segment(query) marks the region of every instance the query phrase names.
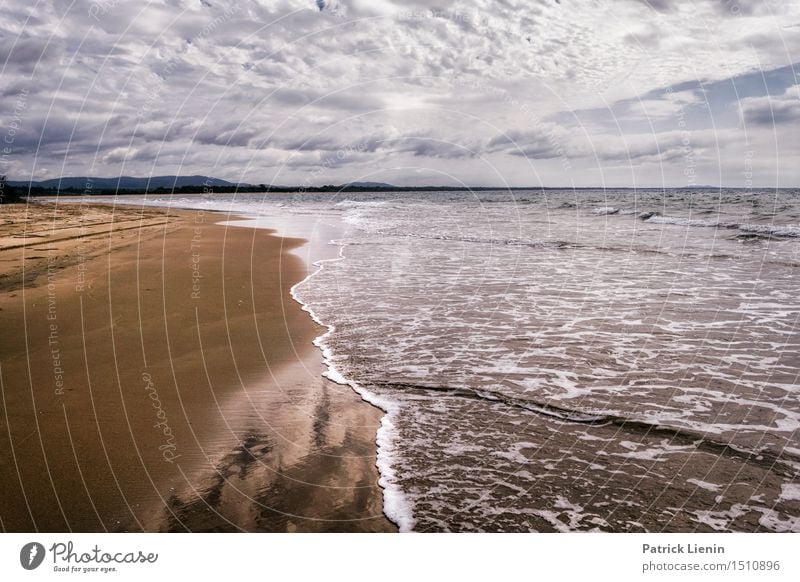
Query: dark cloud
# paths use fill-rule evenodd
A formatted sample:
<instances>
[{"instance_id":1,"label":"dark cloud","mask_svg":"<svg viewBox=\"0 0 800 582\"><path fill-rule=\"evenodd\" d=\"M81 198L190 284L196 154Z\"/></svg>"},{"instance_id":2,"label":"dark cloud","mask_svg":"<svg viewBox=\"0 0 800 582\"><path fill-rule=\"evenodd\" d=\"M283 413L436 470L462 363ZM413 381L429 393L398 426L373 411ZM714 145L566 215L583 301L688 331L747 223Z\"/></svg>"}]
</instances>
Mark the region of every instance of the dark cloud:
<instances>
[{"instance_id":1,"label":"dark cloud","mask_svg":"<svg viewBox=\"0 0 800 582\"><path fill-rule=\"evenodd\" d=\"M6 37L0 41L0 64L6 68L16 68L24 72L31 72L38 66L47 66L55 56L56 50L46 39L22 38Z\"/></svg>"},{"instance_id":2,"label":"dark cloud","mask_svg":"<svg viewBox=\"0 0 800 582\"><path fill-rule=\"evenodd\" d=\"M564 154L563 147L559 145L554 131L516 131L512 130L493 138L489 141L487 151L493 152L504 151L511 155L534 159L552 159Z\"/></svg>"},{"instance_id":3,"label":"dark cloud","mask_svg":"<svg viewBox=\"0 0 800 582\"><path fill-rule=\"evenodd\" d=\"M299 89L279 87L268 95L267 101L296 108L309 106L342 110L347 111L366 111L384 108L384 103L380 98L366 94L359 94L353 91L325 93L310 89Z\"/></svg>"},{"instance_id":4,"label":"dark cloud","mask_svg":"<svg viewBox=\"0 0 800 582\"><path fill-rule=\"evenodd\" d=\"M237 126L220 132L213 129L200 129L193 137L193 141L199 144L225 146L232 147L244 147L248 146L252 139L259 135L259 130L250 126Z\"/></svg>"},{"instance_id":5,"label":"dark cloud","mask_svg":"<svg viewBox=\"0 0 800 582\"><path fill-rule=\"evenodd\" d=\"M636 163L651 162L666 162L681 158L689 154L696 155L701 145L700 140L696 137L687 136L679 132L671 132L663 134L648 134L604 137L599 136L593 140L592 155L600 160L610 162ZM706 144L704 139L702 145Z\"/></svg>"},{"instance_id":6,"label":"dark cloud","mask_svg":"<svg viewBox=\"0 0 800 582\"><path fill-rule=\"evenodd\" d=\"M446 140L434 136L433 130L417 134L397 135L386 134L366 136L354 141L344 136L332 135L318 135L303 139L297 139L274 137L265 141L261 147L277 148L290 152L314 152L324 157L332 154L339 160L339 164L349 163L363 154L379 153L386 154L410 154L416 157L426 157L442 159L460 159L478 156L484 148L476 141L454 139Z\"/></svg>"},{"instance_id":7,"label":"dark cloud","mask_svg":"<svg viewBox=\"0 0 800 582\"><path fill-rule=\"evenodd\" d=\"M480 153L476 147L472 147L449 141L428 137L405 136L386 141L383 149L390 149L395 152L410 153L416 157L426 157L444 159L453 159L470 158L474 157Z\"/></svg>"},{"instance_id":8,"label":"dark cloud","mask_svg":"<svg viewBox=\"0 0 800 582\"><path fill-rule=\"evenodd\" d=\"M743 101L741 108L742 120L746 126L761 126L772 127L782 125L789 125L796 130L800 125L800 100L795 89L793 96L787 95L783 98L757 98Z\"/></svg>"},{"instance_id":9,"label":"dark cloud","mask_svg":"<svg viewBox=\"0 0 800 582\"><path fill-rule=\"evenodd\" d=\"M32 83L28 80L19 80L7 84L3 84L0 90L0 96L11 99L17 98L19 95L24 94L29 95L33 93L37 93L42 89L37 85Z\"/></svg>"},{"instance_id":10,"label":"dark cloud","mask_svg":"<svg viewBox=\"0 0 800 582\"><path fill-rule=\"evenodd\" d=\"M645 5L657 11L662 12L667 12L672 11L675 7L677 3L675 0L635 0L635 1Z\"/></svg>"},{"instance_id":11,"label":"dark cloud","mask_svg":"<svg viewBox=\"0 0 800 582\"><path fill-rule=\"evenodd\" d=\"M119 129L120 133L149 142L163 143L177 141L194 134L192 129L196 124L193 120L181 119L169 121L165 120L159 120L151 121L138 119L134 120L126 117L114 119L110 126ZM204 141L194 138L201 143L211 143L219 145L225 143L223 136L228 133L232 134L236 132L236 128L229 128L222 132L209 132L202 135L208 139ZM217 139L211 139L208 135L215 135ZM243 145L237 142L232 145Z\"/></svg>"},{"instance_id":12,"label":"dark cloud","mask_svg":"<svg viewBox=\"0 0 800 582\"><path fill-rule=\"evenodd\" d=\"M292 138L280 140L274 139L269 142L270 146L293 151L305 152L306 151L322 151L329 152L338 150L350 146L343 140L328 136L313 136L308 138L304 138L292 139Z\"/></svg>"},{"instance_id":13,"label":"dark cloud","mask_svg":"<svg viewBox=\"0 0 800 582\"><path fill-rule=\"evenodd\" d=\"M750 15L758 11L760 2L753 0L704 0L707 5L717 14L722 15L736 16L743 15ZM676 11L680 5L697 7L701 0L634 0L659 12L666 13Z\"/></svg>"},{"instance_id":14,"label":"dark cloud","mask_svg":"<svg viewBox=\"0 0 800 582\"><path fill-rule=\"evenodd\" d=\"M18 124L18 129L14 132L13 149L17 155L38 153L40 149L46 150L56 147L66 148L73 145L79 146L91 140L96 145L102 137L102 124L92 123L86 123L80 124L69 118L55 115L44 118L27 116L23 114ZM8 120L3 120L3 129L7 134L9 126Z\"/></svg>"},{"instance_id":15,"label":"dark cloud","mask_svg":"<svg viewBox=\"0 0 800 582\"><path fill-rule=\"evenodd\" d=\"M626 134L596 134L589 136L582 133L552 124L543 124L538 129L526 131L512 130L494 137L488 142L486 151L492 153L501 152L531 160L547 160L558 158L574 160L579 159L631 164L639 164L647 162L665 162L682 158L690 151L694 156L714 141L706 135L695 135L691 133L675 131L660 133Z\"/></svg>"}]
</instances>

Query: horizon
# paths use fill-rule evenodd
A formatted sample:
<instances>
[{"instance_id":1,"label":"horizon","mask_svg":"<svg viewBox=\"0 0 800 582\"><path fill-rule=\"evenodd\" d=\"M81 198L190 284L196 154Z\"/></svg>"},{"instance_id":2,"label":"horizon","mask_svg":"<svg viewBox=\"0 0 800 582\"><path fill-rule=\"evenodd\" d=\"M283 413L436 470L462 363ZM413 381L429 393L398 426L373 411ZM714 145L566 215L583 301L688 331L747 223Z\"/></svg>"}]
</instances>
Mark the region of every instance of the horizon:
<instances>
[{"instance_id":1,"label":"horizon","mask_svg":"<svg viewBox=\"0 0 800 582\"><path fill-rule=\"evenodd\" d=\"M434 189L438 188L449 190L636 190L669 190L686 189L709 190L789 190L800 189L800 186L790 186L768 187L752 185L746 186L737 186L702 184L694 185L637 186L603 185L568 186L556 185L523 185L519 186L501 185L468 185L457 186L441 184L421 184L412 186L384 183L387 187L377 188L386 190L399 189ZM142 180L150 180L168 178L184 179L194 177L225 181L230 185L215 185L219 187L242 187L247 188L263 186L276 189L303 189L362 187L357 185L362 181L355 180L334 184L322 184L318 186L304 186L293 184L275 184L264 181L244 182L234 182L227 178L194 174L180 175L159 174L150 176L134 176L130 175L110 176L96 176L68 175L38 180L22 180L6 177L9 183L25 182L29 184L70 179L105 180L119 180L123 179ZM204 186L201 184L192 184L184 187ZM72 186L61 189L74 189ZM118 188L123 191L128 188Z\"/></svg>"},{"instance_id":2,"label":"horizon","mask_svg":"<svg viewBox=\"0 0 800 582\"><path fill-rule=\"evenodd\" d=\"M720 0L694 2L630 0L607 6L584 0L567 5L544 0L533 5L508 3L488 8L479 0L469 0L454 8L438 0L409 6L395 1L325 0L245 1L226 8L203 2L150 3L144 9L114 2L80 2L38 11L18 0L0 7L5 22L25 22L25 37L1 50L8 113L0 130L6 135L0 172L25 180L53 179L65 175L223 174L231 182L290 184L311 187L357 181L388 182L405 188L426 185L492 187L499 182L509 186L661 188L719 184L724 188L787 188L800 183L800 145L793 134L800 120L799 35L784 33L800 22L800 6L794 3L741 5Z\"/></svg>"}]
</instances>

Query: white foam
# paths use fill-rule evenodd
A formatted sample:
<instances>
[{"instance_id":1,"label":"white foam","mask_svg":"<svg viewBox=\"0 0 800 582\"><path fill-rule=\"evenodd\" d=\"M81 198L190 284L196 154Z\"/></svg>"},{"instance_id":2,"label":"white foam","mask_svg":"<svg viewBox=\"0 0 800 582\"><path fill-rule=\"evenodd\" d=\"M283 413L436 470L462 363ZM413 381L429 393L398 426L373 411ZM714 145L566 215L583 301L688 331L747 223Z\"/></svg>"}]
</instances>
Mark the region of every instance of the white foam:
<instances>
[{"instance_id":1,"label":"white foam","mask_svg":"<svg viewBox=\"0 0 800 582\"><path fill-rule=\"evenodd\" d=\"M379 408L385 412L376 435L377 452L376 463L380 476L379 483L383 490L384 504L384 512L388 518L396 524L401 532L412 532L415 523L411 505L399 484L393 465L393 460L396 454L396 435L395 420L400 407L395 403L369 391L346 377L336 368L332 350L325 341L337 331L334 325L323 322L310 306L301 299L298 289L323 270L325 263L344 260L344 245L331 240L331 244L339 244L339 256L334 259L323 260L313 263L317 269L291 288L290 292L293 299L299 303L315 322L326 328L326 332L314 340L314 344L321 349L324 363L327 369L324 376L334 383L351 387L363 400Z\"/></svg>"},{"instance_id":2,"label":"white foam","mask_svg":"<svg viewBox=\"0 0 800 582\"><path fill-rule=\"evenodd\" d=\"M800 226L785 225L787 226L774 225L738 224L737 228L744 232L785 237L800 237Z\"/></svg>"},{"instance_id":3,"label":"white foam","mask_svg":"<svg viewBox=\"0 0 800 582\"><path fill-rule=\"evenodd\" d=\"M800 532L800 517L794 516L789 516L783 520L777 512L763 508L757 508L763 514L759 519L759 524L764 527L772 531L780 533L795 533Z\"/></svg>"},{"instance_id":4,"label":"white foam","mask_svg":"<svg viewBox=\"0 0 800 582\"><path fill-rule=\"evenodd\" d=\"M800 483L791 483L789 484L783 484L781 493L779 497L779 501L800 501Z\"/></svg>"},{"instance_id":5,"label":"white foam","mask_svg":"<svg viewBox=\"0 0 800 582\"><path fill-rule=\"evenodd\" d=\"M743 504L735 503L730 509L718 511L706 510L700 510L692 512L696 517L697 521L710 527L716 531L727 531L731 523L736 519L750 512L753 508Z\"/></svg>"},{"instance_id":6,"label":"white foam","mask_svg":"<svg viewBox=\"0 0 800 582\"><path fill-rule=\"evenodd\" d=\"M792 225L756 224L729 222L722 222L714 220L691 219L689 218L669 216L662 216L655 214L644 219L648 223L695 227L706 227L735 229L745 233L761 234L767 236L790 237L788 238L800 237L800 226Z\"/></svg>"},{"instance_id":7,"label":"white foam","mask_svg":"<svg viewBox=\"0 0 800 582\"><path fill-rule=\"evenodd\" d=\"M596 208L592 210L592 214L599 215L611 215L620 213L620 209L613 207L599 207L601 208Z\"/></svg>"},{"instance_id":8,"label":"white foam","mask_svg":"<svg viewBox=\"0 0 800 582\"><path fill-rule=\"evenodd\" d=\"M692 479L687 479L687 483L689 483L708 491L715 492L719 492L722 486L703 481L698 479L690 478Z\"/></svg>"},{"instance_id":9,"label":"white foam","mask_svg":"<svg viewBox=\"0 0 800 582\"><path fill-rule=\"evenodd\" d=\"M669 216L653 215L646 219L646 222L656 224L662 224L683 226L704 227L717 227L721 224L717 221L703 220Z\"/></svg>"}]
</instances>

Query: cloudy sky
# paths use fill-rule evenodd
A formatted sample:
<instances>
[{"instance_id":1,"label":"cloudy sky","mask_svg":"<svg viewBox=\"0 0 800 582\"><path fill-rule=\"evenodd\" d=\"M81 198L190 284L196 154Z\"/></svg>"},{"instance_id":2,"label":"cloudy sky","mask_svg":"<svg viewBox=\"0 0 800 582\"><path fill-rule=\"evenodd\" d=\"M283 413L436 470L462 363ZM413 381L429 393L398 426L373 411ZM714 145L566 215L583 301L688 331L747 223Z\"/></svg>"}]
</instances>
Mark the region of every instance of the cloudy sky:
<instances>
[{"instance_id":1,"label":"cloudy sky","mask_svg":"<svg viewBox=\"0 0 800 582\"><path fill-rule=\"evenodd\" d=\"M281 184L325 184L364 180L410 185L427 184L590 186L714 185L768 187L800 185L800 3L775 0L464 0L458 2L381 0L95 0L0 0L1 128L4 150L0 171L13 179L83 176L206 174L234 181Z\"/></svg>"}]
</instances>

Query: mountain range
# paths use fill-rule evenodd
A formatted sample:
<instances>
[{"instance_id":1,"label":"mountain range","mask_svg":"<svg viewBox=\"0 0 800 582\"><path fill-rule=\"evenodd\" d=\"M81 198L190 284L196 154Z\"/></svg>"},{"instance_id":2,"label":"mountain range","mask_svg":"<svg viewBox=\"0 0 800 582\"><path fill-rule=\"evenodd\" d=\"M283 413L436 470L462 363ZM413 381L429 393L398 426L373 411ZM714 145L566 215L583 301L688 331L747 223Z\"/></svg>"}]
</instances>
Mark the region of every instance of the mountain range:
<instances>
[{"instance_id":1,"label":"mountain range","mask_svg":"<svg viewBox=\"0 0 800 582\"><path fill-rule=\"evenodd\" d=\"M38 181L8 181L9 186L26 189L63 190L77 190L89 193L100 191L111 191L128 190L145 191L145 190L213 187L232 188L240 187L249 189L255 186L247 183L236 183L213 177L194 175L192 176L158 176L141 178L125 176L111 178L89 177L63 177ZM379 182L351 182L338 186L331 186L331 188L390 189L397 188L391 184ZM271 185L268 189L289 190L297 187Z\"/></svg>"},{"instance_id":2,"label":"mountain range","mask_svg":"<svg viewBox=\"0 0 800 582\"><path fill-rule=\"evenodd\" d=\"M89 193L99 190L139 190L163 188L169 189L187 187L205 187L218 186L223 187L248 186L250 184L238 184L212 177L193 175L195 176L158 176L143 178L124 176L112 178L88 177L63 177L39 181L8 181L9 186L28 188L40 188L51 190L71 189L85 191Z\"/></svg>"}]
</instances>

